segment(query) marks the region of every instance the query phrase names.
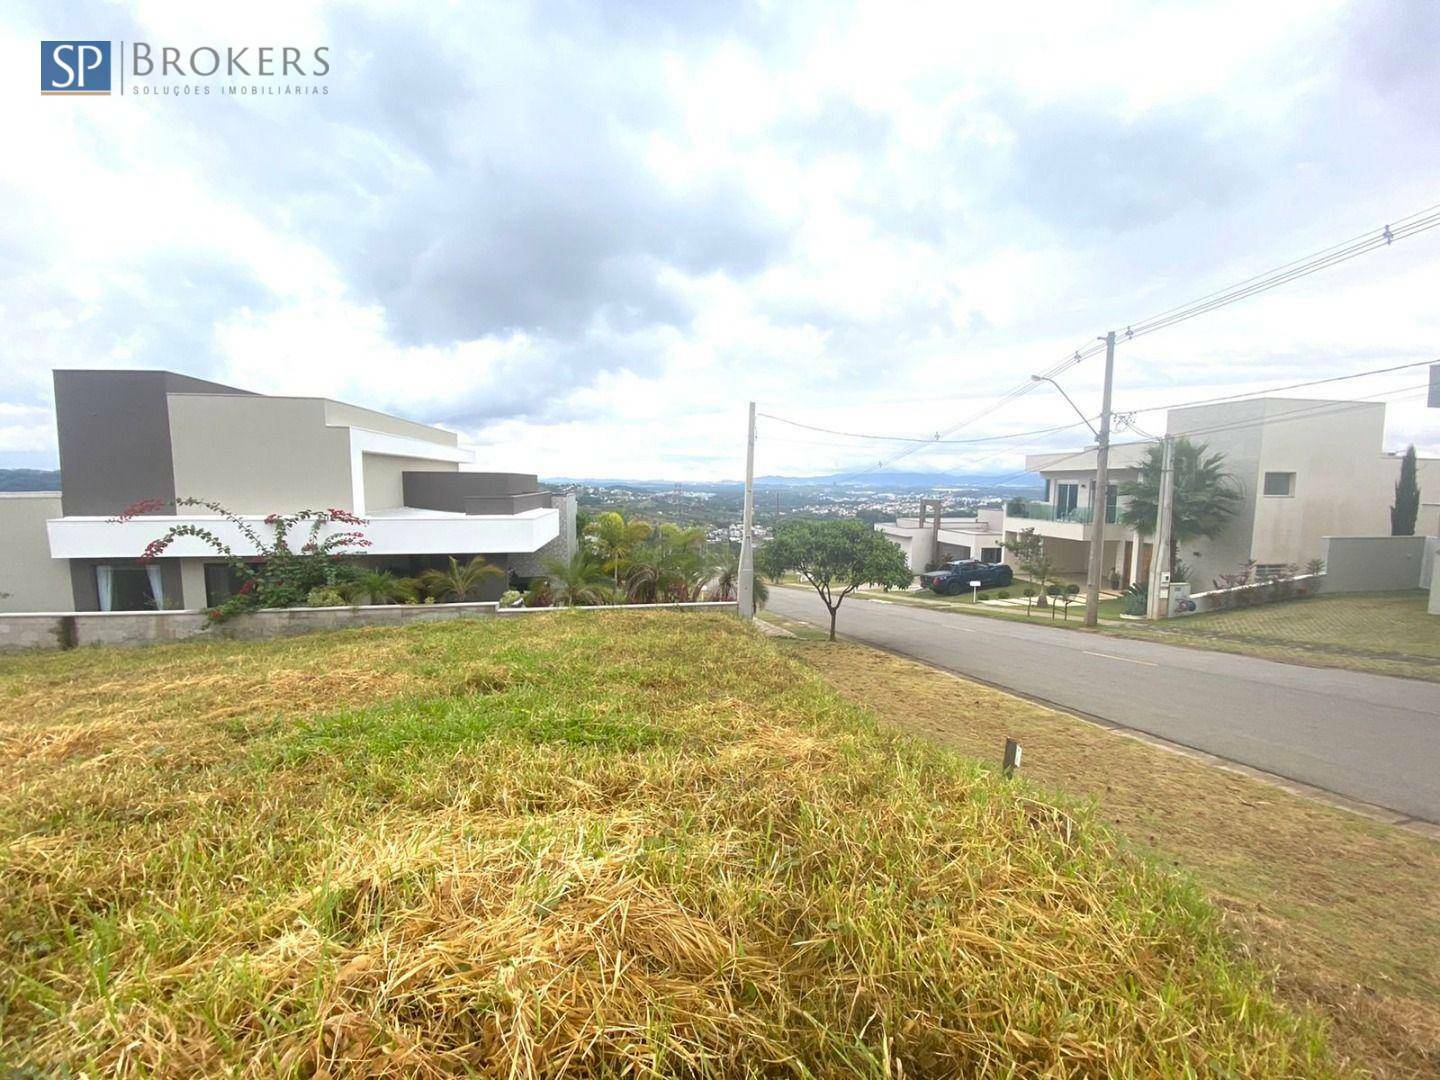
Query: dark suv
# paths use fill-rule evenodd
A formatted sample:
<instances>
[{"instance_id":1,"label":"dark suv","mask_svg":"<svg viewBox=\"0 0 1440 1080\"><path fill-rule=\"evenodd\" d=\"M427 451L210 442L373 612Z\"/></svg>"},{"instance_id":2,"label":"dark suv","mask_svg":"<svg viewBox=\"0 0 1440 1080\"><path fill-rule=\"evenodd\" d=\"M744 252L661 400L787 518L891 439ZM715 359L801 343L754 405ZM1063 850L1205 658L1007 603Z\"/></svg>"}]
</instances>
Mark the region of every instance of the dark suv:
<instances>
[{"instance_id":1,"label":"dark suv","mask_svg":"<svg viewBox=\"0 0 1440 1080\"><path fill-rule=\"evenodd\" d=\"M921 574L921 583L939 595L956 595L972 588L971 582L978 581L981 588L1004 587L1013 583L1013 571L1008 565L982 562L975 560L958 560L946 564L938 570Z\"/></svg>"}]
</instances>

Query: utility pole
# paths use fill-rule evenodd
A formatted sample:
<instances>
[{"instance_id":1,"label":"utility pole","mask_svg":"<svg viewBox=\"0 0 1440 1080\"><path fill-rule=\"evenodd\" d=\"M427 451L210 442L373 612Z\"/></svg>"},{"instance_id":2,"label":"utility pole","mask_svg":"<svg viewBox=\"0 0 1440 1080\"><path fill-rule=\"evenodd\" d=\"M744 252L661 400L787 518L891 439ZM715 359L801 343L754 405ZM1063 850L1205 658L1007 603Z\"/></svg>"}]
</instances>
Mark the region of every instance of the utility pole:
<instances>
[{"instance_id":1,"label":"utility pole","mask_svg":"<svg viewBox=\"0 0 1440 1080\"><path fill-rule=\"evenodd\" d=\"M742 534L739 561L739 578L737 590L739 615L745 619L752 619L754 615L754 577L752 527L753 523L753 496L756 411L755 401L749 402L745 479L742 515Z\"/></svg>"},{"instance_id":2,"label":"utility pole","mask_svg":"<svg viewBox=\"0 0 1440 1080\"><path fill-rule=\"evenodd\" d=\"M1108 464L1115 343L1115 334L1112 330L1105 336L1106 352L1100 426L1097 436L1097 450L1095 486L1092 502L1092 513L1084 622L1085 627L1095 627L1098 622L1099 596L1103 559L1108 487Z\"/></svg>"},{"instance_id":3,"label":"utility pole","mask_svg":"<svg viewBox=\"0 0 1440 1080\"><path fill-rule=\"evenodd\" d=\"M1154 620L1168 616L1168 610L1162 609L1161 596L1162 574L1169 570L1170 535L1172 530L1174 491L1174 439L1168 434L1162 438L1162 464L1154 544L1147 587L1146 619Z\"/></svg>"}]
</instances>

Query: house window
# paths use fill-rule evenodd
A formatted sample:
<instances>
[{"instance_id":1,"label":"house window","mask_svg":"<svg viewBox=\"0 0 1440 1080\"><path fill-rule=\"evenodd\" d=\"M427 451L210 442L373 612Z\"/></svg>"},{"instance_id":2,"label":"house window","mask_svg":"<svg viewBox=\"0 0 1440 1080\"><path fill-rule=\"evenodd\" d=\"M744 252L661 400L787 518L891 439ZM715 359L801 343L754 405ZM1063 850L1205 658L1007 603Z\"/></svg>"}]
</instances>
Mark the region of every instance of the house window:
<instances>
[{"instance_id":1,"label":"house window","mask_svg":"<svg viewBox=\"0 0 1440 1080\"><path fill-rule=\"evenodd\" d=\"M1072 512L1076 509L1078 502L1079 483L1058 483L1054 486L1056 490L1055 505L1057 518L1064 514Z\"/></svg>"},{"instance_id":2,"label":"house window","mask_svg":"<svg viewBox=\"0 0 1440 1080\"><path fill-rule=\"evenodd\" d=\"M1047 478L1044 481L1044 501L1047 503L1051 501L1052 493L1052 483L1051 479Z\"/></svg>"},{"instance_id":3,"label":"house window","mask_svg":"<svg viewBox=\"0 0 1440 1080\"><path fill-rule=\"evenodd\" d=\"M980 555L981 561L985 563L997 564L1002 561L1002 553L1000 547L982 547Z\"/></svg>"},{"instance_id":4,"label":"house window","mask_svg":"<svg viewBox=\"0 0 1440 1080\"><path fill-rule=\"evenodd\" d=\"M1257 581L1266 581L1276 577L1283 577L1289 568L1287 564L1257 564L1254 568L1254 576Z\"/></svg>"},{"instance_id":5,"label":"house window","mask_svg":"<svg viewBox=\"0 0 1440 1080\"><path fill-rule=\"evenodd\" d=\"M155 610L163 606L163 587L160 567L153 563L147 566L115 566L103 565L95 567L95 573L99 610L104 611L134 611Z\"/></svg>"},{"instance_id":6,"label":"house window","mask_svg":"<svg viewBox=\"0 0 1440 1080\"><path fill-rule=\"evenodd\" d=\"M1294 495L1296 474L1292 472L1265 472L1263 480L1263 494L1267 496L1290 497Z\"/></svg>"},{"instance_id":7,"label":"house window","mask_svg":"<svg viewBox=\"0 0 1440 1080\"><path fill-rule=\"evenodd\" d=\"M1107 485L1106 492L1106 511L1105 522L1112 524L1117 521L1118 503L1118 489L1117 485Z\"/></svg>"},{"instance_id":8,"label":"house window","mask_svg":"<svg viewBox=\"0 0 1440 1080\"><path fill-rule=\"evenodd\" d=\"M207 606L212 607L218 606L235 594L240 586L239 577L229 564L221 563L205 564L203 568Z\"/></svg>"}]
</instances>

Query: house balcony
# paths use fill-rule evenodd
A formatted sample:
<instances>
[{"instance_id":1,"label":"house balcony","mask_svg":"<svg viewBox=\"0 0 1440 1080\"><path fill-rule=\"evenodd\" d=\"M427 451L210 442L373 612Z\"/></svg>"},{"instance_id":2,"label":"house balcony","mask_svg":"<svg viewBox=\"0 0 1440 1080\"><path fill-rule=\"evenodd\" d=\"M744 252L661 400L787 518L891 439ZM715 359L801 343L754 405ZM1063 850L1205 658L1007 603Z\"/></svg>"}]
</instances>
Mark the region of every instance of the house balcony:
<instances>
[{"instance_id":1,"label":"house balcony","mask_svg":"<svg viewBox=\"0 0 1440 1080\"><path fill-rule=\"evenodd\" d=\"M1049 503L1028 503L1022 507L1006 508L1004 528L1007 533L1033 528L1037 535L1057 538L1081 540L1088 539L1095 508L1088 505L1061 510ZM1131 533L1130 528L1119 522L1119 507L1109 505L1106 512L1105 540L1123 539Z\"/></svg>"}]
</instances>

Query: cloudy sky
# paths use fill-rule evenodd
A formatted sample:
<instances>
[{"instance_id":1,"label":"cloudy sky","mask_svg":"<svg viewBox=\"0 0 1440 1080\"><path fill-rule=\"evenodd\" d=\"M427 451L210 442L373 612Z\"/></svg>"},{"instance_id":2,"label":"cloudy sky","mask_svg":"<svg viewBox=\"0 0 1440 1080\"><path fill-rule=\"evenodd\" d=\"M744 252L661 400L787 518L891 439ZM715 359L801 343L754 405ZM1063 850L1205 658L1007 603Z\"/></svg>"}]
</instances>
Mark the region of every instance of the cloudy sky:
<instances>
[{"instance_id":1,"label":"cloudy sky","mask_svg":"<svg viewBox=\"0 0 1440 1080\"><path fill-rule=\"evenodd\" d=\"M0 15L5 93L0 232L0 465L53 466L52 367L162 367L270 393L332 396L457 429L485 467L558 475L704 479L738 476L743 462L744 404L828 428L919 435L947 428L1098 335L1440 201L1440 6L1428 1L1057 5L1012 14L1001 5L644 3L389 5L18 3ZM1115 406L1127 410L1440 357L1440 229L1120 349ZM302 98L42 98L35 89L40 39L330 48L329 94ZM758 470L807 475L865 467L889 452L879 446L762 422ZM1342 384L1328 396L1389 396L1388 446L1440 453L1440 410L1425 410L1414 372ZM905 460L909 468L1013 469L1028 451L1075 444L1074 431L966 450L932 448ZM1074 419L1050 390L989 412L963 430L974 437L1025 431ZM1098 410L1099 359L1066 374L1066 388L1088 411Z\"/></svg>"}]
</instances>

